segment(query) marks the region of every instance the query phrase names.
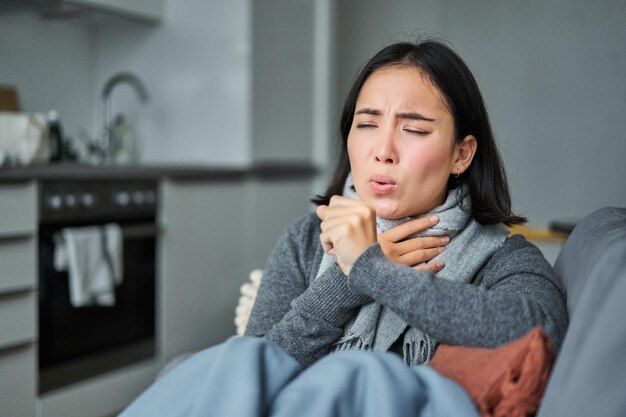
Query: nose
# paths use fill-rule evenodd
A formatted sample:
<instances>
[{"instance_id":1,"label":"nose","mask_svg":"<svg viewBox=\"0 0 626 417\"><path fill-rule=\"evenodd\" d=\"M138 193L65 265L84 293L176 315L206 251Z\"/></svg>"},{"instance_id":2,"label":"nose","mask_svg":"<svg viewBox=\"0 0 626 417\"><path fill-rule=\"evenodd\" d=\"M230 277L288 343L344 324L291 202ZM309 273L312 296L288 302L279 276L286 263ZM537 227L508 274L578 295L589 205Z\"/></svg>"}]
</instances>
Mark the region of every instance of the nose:
<instances>
[{"instance_id":1,"label":"nose","mask_svg":"<svg viewBox=\"0 0 626 417\"><path fill-rule=\"evenodd\" d=\"M398 153L395 146L395 140L393 132L380 132L383 133L378 141L376 150L374 155L377 162L380 162L388 164L397 164L399 159L398 157Z\"/></svg>"}]
</instances>

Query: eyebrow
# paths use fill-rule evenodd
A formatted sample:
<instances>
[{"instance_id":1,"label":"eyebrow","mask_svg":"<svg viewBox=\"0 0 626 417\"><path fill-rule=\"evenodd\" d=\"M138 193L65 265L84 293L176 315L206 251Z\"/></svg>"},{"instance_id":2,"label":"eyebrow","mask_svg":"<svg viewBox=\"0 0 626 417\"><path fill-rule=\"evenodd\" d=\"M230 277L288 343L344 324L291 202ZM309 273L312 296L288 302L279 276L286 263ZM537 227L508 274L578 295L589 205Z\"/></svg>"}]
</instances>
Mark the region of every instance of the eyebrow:
<instances>
[{"instance_id":1,"label":"eyebrow","mask_svg":"<svg viewBox=\"0 0 626 417\"><path fill-rule=\"evenodd\" d=\"M434 122L435 119L427 117L419 113L411 112L406 113L399 113L395 116L402 119L416 120L419 121L427 121ZM366 114L370 115L377 116L381 115L381 111L376 109L368 108L363 108L356 111L355 115L362 114Z\"/></svg>"}]
</instances>

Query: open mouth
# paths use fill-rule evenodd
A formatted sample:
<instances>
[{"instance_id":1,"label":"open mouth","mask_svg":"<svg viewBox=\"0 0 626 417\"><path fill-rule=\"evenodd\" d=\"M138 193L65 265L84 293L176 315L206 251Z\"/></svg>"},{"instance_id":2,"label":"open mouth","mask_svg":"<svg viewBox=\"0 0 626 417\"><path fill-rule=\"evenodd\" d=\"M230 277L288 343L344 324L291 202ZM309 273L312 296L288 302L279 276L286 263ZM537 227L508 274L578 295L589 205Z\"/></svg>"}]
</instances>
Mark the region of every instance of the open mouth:
<instances>
[{"instance_id":1,"label":"open mouth","mask_svg":"<svg viewBox=\"0 0 626 417\"><path fill-rule=\"evenodd\" d=\"M387 194L393 191L397 186L394 180L388 177L382 176L377 176L370 179L370 185L373 191L377 194Z\"/></svg>"}]
</instances>

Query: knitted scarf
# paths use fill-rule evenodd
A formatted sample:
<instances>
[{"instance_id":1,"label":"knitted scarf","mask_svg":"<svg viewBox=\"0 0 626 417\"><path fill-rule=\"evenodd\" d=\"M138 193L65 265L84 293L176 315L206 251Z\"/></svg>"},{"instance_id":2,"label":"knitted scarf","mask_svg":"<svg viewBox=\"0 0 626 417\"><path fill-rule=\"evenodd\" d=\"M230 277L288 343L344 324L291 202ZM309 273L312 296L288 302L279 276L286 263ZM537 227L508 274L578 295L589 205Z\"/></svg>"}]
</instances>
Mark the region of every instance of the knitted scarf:
<instances>
[{"instance_id":1,"label":"knitted scarf","mask_svg":"<svg viewBox=\"0 0 626 417\"><path fill-rule=\"evenodd\" d=\"M481 225L471 217L471 203L467 187L460 187L450 191L444 203L424 215L438 215L439 222L431 228L410 237L423 236L449 236L451 240L444 251L430 262L443 261L446 266L436 274L436 278L469 283L483 265L506 239L507 232L503 224L491 225ZM403 360L410 366L427 363L434 353L437 342L431 337L419 329L410 326L389 308L374 301L361 307L358 313L344 327L344 334L335 343L333 350L357 349L379 351L387 351L397 339L403 335ZM397 219L376 218L377 233L383 233L398 225L421 216ZM322 274L331 266L335 264L335 256L324 254L316 278ZM353 180L349 174L342 195L359 200L351 181Z\"/></svg>"}]
</instances>

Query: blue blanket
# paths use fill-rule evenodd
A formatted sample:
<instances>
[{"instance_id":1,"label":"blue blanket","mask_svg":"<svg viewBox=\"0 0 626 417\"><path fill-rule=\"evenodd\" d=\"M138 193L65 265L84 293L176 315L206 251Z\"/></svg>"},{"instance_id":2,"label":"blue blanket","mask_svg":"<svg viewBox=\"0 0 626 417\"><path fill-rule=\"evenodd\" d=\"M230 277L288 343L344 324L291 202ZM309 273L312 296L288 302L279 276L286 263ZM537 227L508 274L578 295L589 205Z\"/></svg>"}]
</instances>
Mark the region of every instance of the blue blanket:
<instances>
[{"instance_id":1,"label":"blue blanket","mask_svg":"<svg viewBox=\"0 0 626 417\"><path fill-rule=\"evenodd\" d=\"M279 347L262 338L244 337L233 337L222 344L202 351L192 356L159 379L129 406L119 417L205 417L209 416L258 417L262 416L283 417L329 417L333 416L360 417L460 416L479 417L471 400L460 386L426 366L409 368L395 354L357 351L345 351L332 353L305 369Z\"/></svg>"}]
</instances>

